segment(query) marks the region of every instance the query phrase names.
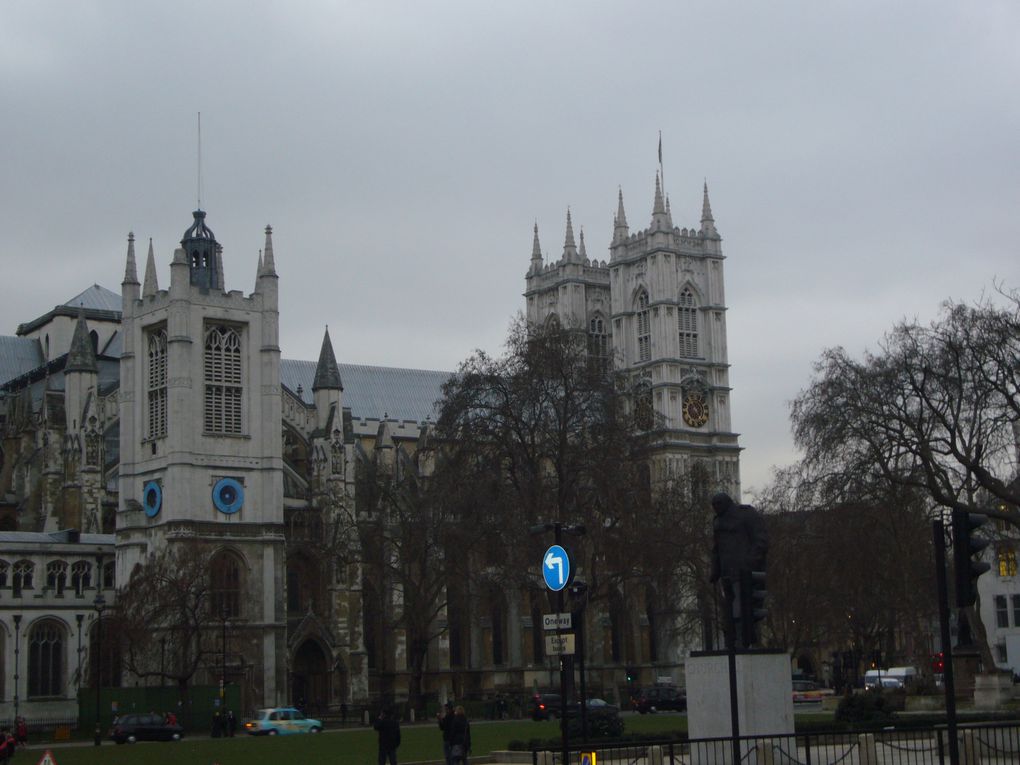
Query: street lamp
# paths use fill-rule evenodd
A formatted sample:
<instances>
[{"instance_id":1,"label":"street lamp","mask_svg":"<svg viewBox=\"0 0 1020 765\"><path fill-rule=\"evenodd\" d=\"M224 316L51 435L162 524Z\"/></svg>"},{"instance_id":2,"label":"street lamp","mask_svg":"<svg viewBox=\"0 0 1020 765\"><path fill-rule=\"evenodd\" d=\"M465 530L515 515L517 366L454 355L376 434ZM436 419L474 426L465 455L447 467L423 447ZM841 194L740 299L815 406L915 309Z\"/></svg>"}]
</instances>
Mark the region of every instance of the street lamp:
<instances>
[{"instance_id":1,"label":"street lamp","mask_svg":"<svg viewBox=\"0 0 1020 765\"><path fill-rule=\"evenodd\" d=\"M102 738L101 728L100 697L102 662L102 613L106 604L105 599L101 592L96 595L93 605L97 615L97 635L95 664L96 668L95 677L95 696L96 718L94 740L94 746L100 746Z\"/></svg>"},{"instance_id":2,"label":"street lamp","mask_svg":"<svg viewBox=\"0 0 1020 765\"><path fill-rule=\"evenodd\" d=\"M14 709L16 719L19 715L19 678L20 660L19 656L20 652L20 626L22 618L22 614L14 614L13 618L15 633L15 656L14 679L15 683L14 692Z\"/></svg>"}]
</instances>

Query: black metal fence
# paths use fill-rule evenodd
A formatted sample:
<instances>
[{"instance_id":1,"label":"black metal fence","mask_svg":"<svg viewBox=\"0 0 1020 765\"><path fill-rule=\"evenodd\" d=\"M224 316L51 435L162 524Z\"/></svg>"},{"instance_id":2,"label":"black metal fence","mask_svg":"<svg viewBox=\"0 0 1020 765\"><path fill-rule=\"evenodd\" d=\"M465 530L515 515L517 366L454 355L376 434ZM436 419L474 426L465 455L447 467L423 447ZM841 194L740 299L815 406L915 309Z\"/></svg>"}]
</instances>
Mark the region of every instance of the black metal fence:
<instances>
[{"instance_id":1,"label":"black metal fence","mask_svg":"<svg viewBox=\"0 0 1020 765\"><path fill-rule=\"evenodd\" d=\"M570 765L579 765L585 752L594 752L596 765L733 765L737 754L741 765L950 765L948 732L945 726L927 729L889 730L865 733L842 732L740 737L736 742L731 738L649 742L638 744L600 744L583 747L573 743L570 749ZM1003 724L979 724L959 726L959 765L1017 765L1020 761L1020 722ZM532 750L532 765L561 765L561 751Z\"/></svg>"}]
</instances>

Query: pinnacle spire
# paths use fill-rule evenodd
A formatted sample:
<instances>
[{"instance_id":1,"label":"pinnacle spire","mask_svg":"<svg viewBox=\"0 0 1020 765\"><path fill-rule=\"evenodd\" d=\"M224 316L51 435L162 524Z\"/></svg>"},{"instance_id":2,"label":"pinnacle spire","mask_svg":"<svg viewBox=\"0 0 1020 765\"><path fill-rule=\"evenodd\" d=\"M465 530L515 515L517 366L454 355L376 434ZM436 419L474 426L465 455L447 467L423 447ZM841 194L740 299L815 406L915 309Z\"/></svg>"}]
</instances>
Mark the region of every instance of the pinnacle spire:
<instances>
[{"instance_id":1,"label":"pinnacle spire","mask_svg":"<svg viewBox=\"0 0 1020 765\"><path fill-rule=\"evenodd\" d=\"M313 392L321 389L344 390L327 326L325 331L312 387Z\"/></svg>"},{"instance_id":2,"label":"pinnacle spire","mask_svg":"<svg viewBox=\"0 0 1020 765\"><path fill-rule=\"evenodd\" d=\"M158 286L153 246L150 238L145 270L143 290L143 297L154 296L158 290Z\"/></svg>"},{"instance_id":3,"label":"pinnacle spire","mask_svg":"<svg viewBox=\"0 0 1020 765\"><path fill-rule=\"evenodd\" d=\"M622 242L627 238L629 230L623 203L622 186L618 191L618 208L614 218L614 222L613 243L616 244Z\"/></svg>"},{"instance_id":4,"label":"pinnacle spire","mask_svg":"<svg viewBox=\"0 0 1020 765\"><path fill-rule=\"evenodd\" d=\"M568 207L567 211L566 228L563 257L564 262L571 262L577 259L578 254L573 231L570 208Z\"/></svg>"},{"instance_id":5,"label":"pinnacle spire","mask_svg":"<svg viewBox=\"0 0 1020 765\"><path fill-rule=\"evenodd\" d=\"M655 194L651 226L651 230L667 230L671 228L670 217L665 205L663 193L660 181L660 176L657 170L655 181Z\"/></svg>"},{"instance_id":6,"label":"pinnacle spire","mask_svg":"<svg viewBox=\"0 0 1020 765\"><path fill-rule=\"evenodd\" d=\"M582 261L587 260L587 256L585 242L583 227L582 225L579 232L580 237L579 250L579 257Z\"/></svg>"},{"instance_id":7,"label":"pinnacle spire","mask_svg":"<svg viewBox=\"0 0 1020 765\"><path fill-rule=\"evenodd\" d=\"M656 171L655 184L655 194L653 210L653 214L664 213L666 212L664 204L663 195L661 186L659 173Z\"/></svg>"},{"instance_id":8,"label":"pinnacle spire","mask_svg":"<svg viewBox=\"0 0 1020 765\"><path fill-rule=\"evenodd\" d=\"M701 231L707 236L718 238L718 232L715 226L714 220L709 199L709 194L706 179L703 189L703 207L701 221Z\"/></svg>"},{"instance_id":9,"label":"pinnacle spire","mask_svg":"<svg viewBox=\"0 0 1020 765\"><path fill-rule=\"evenodd\" d=\"M129 232L128 237L128 244L125 273L123 284L138 284L134 242L135 242L134 232Z\"/></svg>"},{"instance_id":10,"label":"pinnacle spire","mask_svg":"<svg viewBox=\"0 0 1020 765\"><path fill-rule=\"evenodd\" d=\"M533 246L531 258L531 269L533 272L537 272L541 270L543 263L543 258L540 245L538 233L537 220L534 225Z\"/></svg>"},{"instance_id":11,"label":"pinnacle spire","mask_svg":"<svg viewBox=\"0 0 1020 765\"><path fill-rule=\"evenodd\" d=\"M276 276L272 239L272 227L268 224L265 228L265 237L266 235L264 250L262 266L259 273L260 276Z\"/></svg>"},{"instance_id":12,"label":"pinnacle spire","mask_svg":"<svg viewBox=\"0 0 1020 765\"><path fill-rule=\"evenodd\" d=\"M80 308L65 366L64 373L75 372L83 372L98 373L98 368L95 351L84 316L84 309Z\"/></svg>"}]
</instances>

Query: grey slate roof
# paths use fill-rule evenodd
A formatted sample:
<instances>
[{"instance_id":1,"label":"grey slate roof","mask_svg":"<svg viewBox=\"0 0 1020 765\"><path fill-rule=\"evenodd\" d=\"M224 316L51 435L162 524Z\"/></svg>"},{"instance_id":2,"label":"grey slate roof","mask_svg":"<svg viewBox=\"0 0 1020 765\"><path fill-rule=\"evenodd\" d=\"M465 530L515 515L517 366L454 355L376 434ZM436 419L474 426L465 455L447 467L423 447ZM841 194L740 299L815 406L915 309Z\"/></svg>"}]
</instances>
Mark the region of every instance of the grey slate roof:
<instances>
[{"instance_id":1,"label":"grey slate roof","mask_svg":"<svg viewBox=\"0 0 1020 765\"><path fill-rule=\"evenodd\" d=\"M337 364L343 383L343 403L355 419L385 419L420 422L428 419L435 422L438 416L436 404L442 397L442 385L452 376L452 372L343 364ZM312 389L317 362L282 359L281 364L281 383L295 394L300 385L302 400L310 404L314 401Z\"/></svg>"},{"instance_id":2,"label":"grey slate roof","mask_svg":"<svg viewBox=\"0 0 1020 765\"><path fill-rule=\"evenodd\" d=\"M122 300L121 295L99 285L95 284L68 300L63 305L75 308L83 307L87 310L99 310L119 312L122 310Z\"/></svg>"},{"instance_id":3,"label":"grey slate roof","mask_svg":"<svg viewBox=\"0 0 1020 765\"><path fill-rule=\"evenodd\" d=\"M25 338L9 336L0 336L0 385L40 366L45 362L41 345L38 339Z\"/></svg>"}]
</instances>

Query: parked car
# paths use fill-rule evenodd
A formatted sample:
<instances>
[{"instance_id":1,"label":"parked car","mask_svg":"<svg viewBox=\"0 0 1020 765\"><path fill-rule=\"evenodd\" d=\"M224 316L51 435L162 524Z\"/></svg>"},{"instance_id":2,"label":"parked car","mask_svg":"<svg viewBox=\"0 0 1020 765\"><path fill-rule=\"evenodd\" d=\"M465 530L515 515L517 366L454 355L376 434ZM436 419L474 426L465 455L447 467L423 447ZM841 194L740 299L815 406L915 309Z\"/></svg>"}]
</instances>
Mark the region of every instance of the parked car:
<instances>
[{"instance_id":1,"label":"parked car","mask_svg":"<svg viewBox=\"0 0 1020 765\"><path fill-rule=\"evenodd\" d=\"M684 711L687 707L687 701L685 691L671 686L651 686L640 690L631 698L631 705L633 709L641 714L651 713L668 710L677 711Z\"/></svg>"},{"instance_id":2,"label":"parked car","mask_svg":"<svg viewBox=\"0 0 1020 765\"><path fill-rule=\"evenodd\" d=\"M821 686L813 681L803 680L793 680L793 702L814 702L821 701L823 697L831 696L835 693L832 689Z\"/></svg>"},{"instance_id":3,"label":"parked car","mask_svg":"<svg viewBox=\"0 0 1020 765\"><path fill-rule=\"evenodd\" d=\"M116 717L113 722L109 737L118 744L131 743L138 741L179 741L183 735L183 728L177 723L167 723L162 715L151 713L132 713Z\"/></svg>"},{"instance_id":4,"label":"parked car","mask_svg":"<svg viewBox=\"0 0 1020 765\"><path fill-rule=\"evenodd\" d=\"M532 703L531 716L533 720L557 719L561 713L561 698L559 694L549 693L535 693L532 698Z\"/></svg>"},{"instance_id":5,"label":"parked car","mask_svg":"<svg viewBox=\"0 0 1020 765\"><path fill-rule=\"evenodd\" d=\"M587 717L592 718L598 716L617 717L620 711L618 706L611 704L600 698L590 698L585 703ZM580 704L575 703L568 706L567 716L575 716L579 714L580 708Z\"/></svg>"},{"instance_id":6,"label":"parked car","mask_svg":"<svg viewBox=\"0 0 1020 765\"><path fill-rule=\"evenodd\" d=\"M318 733L322 731L322 725L321 721L307 717L298 709L290 707L270 708L258 710L252 718L244 723L244 731L251 735L285 735L303 733Z\"/></svg>"}]
</instances>

